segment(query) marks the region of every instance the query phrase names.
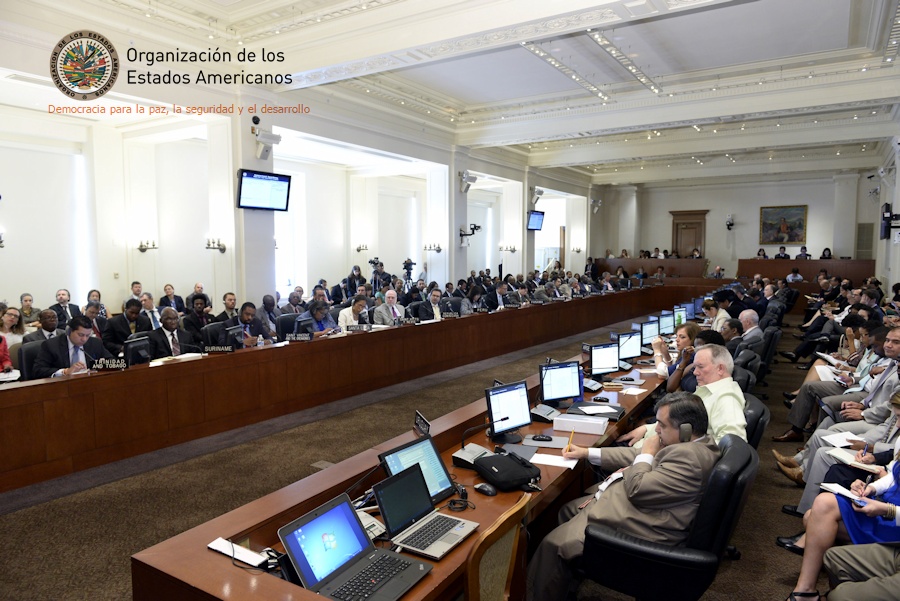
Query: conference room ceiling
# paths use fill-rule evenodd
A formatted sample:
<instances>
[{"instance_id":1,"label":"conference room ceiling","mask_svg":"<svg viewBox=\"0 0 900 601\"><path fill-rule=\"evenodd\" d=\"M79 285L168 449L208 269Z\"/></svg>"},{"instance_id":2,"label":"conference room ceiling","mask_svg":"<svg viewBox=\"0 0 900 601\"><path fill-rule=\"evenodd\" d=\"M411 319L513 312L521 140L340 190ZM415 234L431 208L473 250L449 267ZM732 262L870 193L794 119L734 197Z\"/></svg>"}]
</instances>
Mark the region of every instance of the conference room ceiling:
<instances>
[{"instance_id":1,"label":"conference room ceiling","mask_svg":"<svg viewBox=\"0 0 900 601\"><path fill-rule=\"evenodd\" d=\"M895 68L900 30L898 0L570 0L563 3L516 0L161 0L74 0L63 5L51 0L34 0L32 4L111 27L185 47L280 48L287 60L276 69L293 73L294 85L270 90L288 103L303 102L305 88L312 87L441 128L452 136L458 146L477 148L506 147L526 158L531 167L573 169L599 183L635 183L709 177L818 173L878 167L888 157L891 136L900 135L900 70Z\"/></svg>"}]
</instances>

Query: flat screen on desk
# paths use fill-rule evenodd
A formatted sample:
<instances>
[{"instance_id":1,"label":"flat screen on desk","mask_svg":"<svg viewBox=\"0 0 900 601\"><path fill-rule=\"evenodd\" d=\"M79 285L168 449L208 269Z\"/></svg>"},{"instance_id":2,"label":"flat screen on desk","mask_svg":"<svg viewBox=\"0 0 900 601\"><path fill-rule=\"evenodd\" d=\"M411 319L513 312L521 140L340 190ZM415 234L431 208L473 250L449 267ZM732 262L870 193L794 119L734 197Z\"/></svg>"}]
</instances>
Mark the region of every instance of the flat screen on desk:
<instances>
[{"instance_id":1,"label":"flat screen on desk","mask_svg":"<svg viewBox=\"0 0 900 601\"><path fill-rule=\"evenodd\" d=\"M592 375L597 375L615 372L619 370L619 357L618 352L619 348L617 342L591 345L591 371Z\"/></svg>"},{"instance_id":2,"label":"flat screen on desk","mask_svg":"<svg viewBox=\"0 0 900 601\"><path fill-rule=\"evenodd\" d=\"M281 211L288 211L291 176L250 170L240 169L238 173L238 192L237 207L244 209L255 209Z\"/></svg>"},{"instance_id":3,"label":"flat screen on desk","mask_svg":"<svg viewBox=\"0 0 900 601\"><path fill-rule=\"evenodd\" d=\"M696 315L693 302L684 303L679 306L684 307L686 314L686 320L695 320Z\"/></svg>"},{"instance_id":4,"label":"flat screen on desk","mask_svg":"<svg viewBox=\"0 0 900 601\"><path fill-rule=\"evenodd\" d=\"M541 364L539 368L543 402L556 401L576 398L580 398L583 394L581 387L580 370L579 362L572 361L560 363Z\"/></svg>"},{"instance_id":5,"label":"flat screen on desk","mask_svg":"<svg viewBox=\"0 0 900 601\"><path fill-rule=\"evenodd\" d=\"M620 332L618 338L619 359L629 359L641 356L641 332L638 331Z\"/></svg>"},{"instance_id":6,"label":"flat screen on desk","mask_svg":"<svg viewBox=\"0 0 900 601\"><path fill-rule=\"evenodd\" d=\"M379 454L379 459L384 465L389 476L393 476L416 464L421 468L431 497L433 505L455 493L455 489L447 469L438 452L429 434L420 439L400 446L387 452Z\"/></svg>"},{"instance_id":7,"label":"flat screen on desk","mask_svg":"<svg viewBox=\"0 0 900 601\"><path fill-rule=\"evenodd\" d=\"M659 331L660 335L669 335L674 334L674 314L670 312L663 312L659 317Z\"/></svg>"},{"instance_id":8,"label":"flat screen on desk","mask_svg":"<svg viewBox=\"0 0 900 601\"><path fill-rule=\"evenodd\" d=\"M681 306L676 306L673 311L674 315L675 325L676 328L682 325L686 322L686 315L687 313L685 307Z\"/></svg>"},{"instance_id":9,"label":"flat screen on desk","mask_svg":"<svg viewBox=\"0 0 900 601\"><path fill-rule=\"evenodd\" d=\"M532 230L537 231L542 229L543 222L544 218L544 212L540 211L528 211L527 216L527 230Z\"/></svg>"},{"instance_id":10,"label":"flat screen on desk","mask_svg":"<svg viewBox=\"0 0 900 601\"><path fill-rule=\"evenodd\" d=\"M494 434L500 434L532 423L526 383L522 381L513 383L495 387L486 390L486 396L489 422L494 423L493 430ZM498 420L509 418L501 422Z\"/></svg>"},{"instance_id":11,"label":"flat screen on desk","mask_svg":"<svg viewBox=\"0 0 900 601\"><path fill-rule=\"evenodd\" d=\"M150 361L150 345L148 336L139 336L125 341L123 347L123 354L128 367L135 365L147 363Z\"/></svg>"},{"instance_id":12,"label":"flat screen on desk","mask_svg":"<svg viewBox=\"0 0 900 601\"><path fill-rule=\"evenodd\" d=\"M704 296L693 299L694 311L695 315L699 315L703 314L703 309L702 305L705 300Z\"/></svg>"},{"instance_id":13,"label":"flat screen on desk","mask_svg":"<svg viewBox=\"0 0 900 601\"><path fill-rule=\"evenodd\" d=\"M641 343L645 346L650 346L655 339L660 335L659 321L648 321L641 323Z\"/></svg>"}]
</instances>

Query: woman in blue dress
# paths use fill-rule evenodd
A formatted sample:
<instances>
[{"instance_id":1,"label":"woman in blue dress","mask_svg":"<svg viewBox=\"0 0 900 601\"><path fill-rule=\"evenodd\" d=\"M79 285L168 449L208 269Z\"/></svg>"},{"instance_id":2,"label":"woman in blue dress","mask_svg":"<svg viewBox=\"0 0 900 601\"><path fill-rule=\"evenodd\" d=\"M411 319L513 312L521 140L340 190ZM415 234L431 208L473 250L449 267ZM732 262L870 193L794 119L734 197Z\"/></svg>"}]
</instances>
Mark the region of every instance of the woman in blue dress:
<instances>
[{"instance_id":1,"label":"woman in blue dress","mask_svg":"<svg viewBox=\"0 0 900 601\"><path fill-rule=\"evenodd\" d=\"M860 544L900 542L900 512L896 509L900 501L900 452L889 465L885 476L870 484L857 479L851 486L850 491L861 498L862 507L858 506L848 498L834 494L819 494L805 518L806 532L796 544L804 548L803 561L797 583L789 597L789 601L802 601L806 599L819 599L819 594L815 588L825 552L838 541ZM900 416L900 395L895 395L891 400L893 413Z\"/></svg>"}]
</instances>

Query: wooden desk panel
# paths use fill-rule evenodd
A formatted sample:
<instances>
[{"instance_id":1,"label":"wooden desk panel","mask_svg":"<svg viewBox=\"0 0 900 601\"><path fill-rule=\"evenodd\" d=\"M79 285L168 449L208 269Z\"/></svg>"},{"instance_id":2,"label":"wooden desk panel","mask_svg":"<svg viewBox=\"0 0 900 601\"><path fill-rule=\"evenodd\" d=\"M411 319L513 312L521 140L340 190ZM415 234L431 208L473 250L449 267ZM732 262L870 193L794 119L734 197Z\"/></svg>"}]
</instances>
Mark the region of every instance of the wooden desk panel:
<instances>
[{"instance_id":1,"label":"wooden desk panel","mask_svg":"<svg viewBox=\"0 0 900 601\"><path fill-rule=\"evenodd\" d=\"M804 280L815 283L817 276L821 269L826 269L829 274L851 279L855 286L860 286L865 278L875 276L875 260L842 260L838 259L826 260L788 260L770 259L766 260L748 259L739 259L738 264L738 277L752 277L756 272L771 279L783 279L791 272L792 268L797 267Z\"/></svg>"},{"instance_id":2,"label":"wooden desk panel","mask_svg":"<svg viewBox=\"0 0 900 601\"><path fill-rule=\"evenodd\" d=\"M58 378L0 386L0 425L0 447L6 460L0 467L0 491L6 490L203 437L383 387L643 315L707 291L709 286L681 286L663 285L611 295L458 318L435 324L411 326L277 347L257 347L229 354L171 362L157 367L139 366L128 371Z\"/></svg>"}]
</instances>

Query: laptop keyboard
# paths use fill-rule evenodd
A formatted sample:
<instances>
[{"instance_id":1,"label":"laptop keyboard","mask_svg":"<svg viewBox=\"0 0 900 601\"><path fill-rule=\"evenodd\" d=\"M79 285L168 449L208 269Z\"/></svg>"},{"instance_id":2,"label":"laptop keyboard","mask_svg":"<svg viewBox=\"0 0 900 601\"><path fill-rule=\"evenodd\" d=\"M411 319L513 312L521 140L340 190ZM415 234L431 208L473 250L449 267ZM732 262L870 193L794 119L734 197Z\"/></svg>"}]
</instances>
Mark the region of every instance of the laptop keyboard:
<instances>
[{"instance_id":1,"label":"laptop keyboard","mask_svg":"<svg viewBox=\"0 0 900 601\"><path fill-rule=\"evenodd\" d=\"M332 597L344 601L353 601L365 599L384 585L387 581L410 566L412 562L392 555L382 555L357 575L331 594Z\"/></svg>"},{"instance_id":2,"label":"laptop keyboard","mask_svg":"<svg viewBox=\"0 0 900 601\"><path fill-rule=\"evenodd\" d=\"M424 550L456 526L462 522L458 520L439 514L435 518L411 535L404 539L395 542L415 549Z\"/></svg>"}]
</instances>

